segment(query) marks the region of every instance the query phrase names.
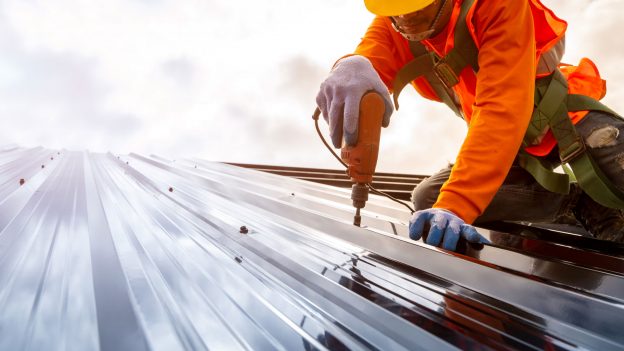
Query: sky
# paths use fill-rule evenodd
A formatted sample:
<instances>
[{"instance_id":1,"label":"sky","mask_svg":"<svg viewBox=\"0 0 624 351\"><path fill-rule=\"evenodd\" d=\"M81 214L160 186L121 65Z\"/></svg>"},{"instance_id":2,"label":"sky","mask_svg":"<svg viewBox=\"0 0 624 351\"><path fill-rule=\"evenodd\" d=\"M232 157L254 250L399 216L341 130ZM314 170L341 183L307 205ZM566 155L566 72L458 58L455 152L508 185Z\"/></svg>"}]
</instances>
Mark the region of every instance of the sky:
<instances>
[{"instance_id":1,"label":"sky","mask_svg":"<svg viewBox=\"0 0 624 351\"><path fill-rule=\"evenodd\" d=\"M311 117L318 88L336 59L353 51L373 17L365 8L361 0L272 1L192 0L0 0L0 119L0 145L13 144L25 147L43 146L47 148L98 152L155 154L174 159L194 157L217 161L334 168L341 168L317 137ZM467 130L466 125L442 104L427 101L408 88L401 94L401 109L393 114L389 127L383 130L377 171L431 174L454 160ZM597 64L609 90L603 102L624 114L624 73L620 66L624 56L624 22L619 19L624 10L624 0L542 0L560 17L569 21L564 62L577 63L581 57L589 57ZM327 136L327 125L320 125Z\"/></svg>"}]
</instances>

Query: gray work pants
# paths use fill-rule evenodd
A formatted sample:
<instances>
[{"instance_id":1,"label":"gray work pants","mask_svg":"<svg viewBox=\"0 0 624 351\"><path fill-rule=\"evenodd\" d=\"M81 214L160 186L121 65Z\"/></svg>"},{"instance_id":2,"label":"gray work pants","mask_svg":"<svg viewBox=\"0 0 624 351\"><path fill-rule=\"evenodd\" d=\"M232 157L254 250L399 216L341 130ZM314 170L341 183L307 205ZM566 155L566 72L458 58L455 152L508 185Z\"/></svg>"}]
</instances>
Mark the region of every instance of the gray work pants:
<instances>
[{"instance_id":1,"label":"gray work pants","mask_svg":"<svg viewBox=\"0 0 624 351\"><path fill-rule=\"evenodd\" d=\"M475 224L501 220L537 222L552 222L560 216L566 214L576 203L581 192L574 183L569 195L553 193L540 186L526 170L514 163L505 180L490 204L481 216L476 219ZM583 137L590 154L610 180L621 189L624 189L624 121L605 113L592 111L576 125L577 132ZM416 210L430 208L435 202L439 194L441 186L448 180L451 172L451 165L421 182L413 191L412 198Z\"/></svg>"}]
</instances>

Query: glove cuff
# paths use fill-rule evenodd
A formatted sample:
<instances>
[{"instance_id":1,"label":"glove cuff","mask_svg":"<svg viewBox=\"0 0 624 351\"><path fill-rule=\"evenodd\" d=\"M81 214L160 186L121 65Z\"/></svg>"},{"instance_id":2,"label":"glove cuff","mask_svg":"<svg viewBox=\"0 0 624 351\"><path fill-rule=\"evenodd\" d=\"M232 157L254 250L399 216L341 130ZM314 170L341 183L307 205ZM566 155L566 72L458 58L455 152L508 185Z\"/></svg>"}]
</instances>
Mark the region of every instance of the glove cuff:
<instances>
[{"instance_id":1,"label":"glove cuff","mask_svg":"<svg viewBox=\"0 0 624 351\"><path fill-rule=\"evenodd\" d=\"M443 208L439 208L435 207L436 210L440 210L450 214L460 219L462 218L457 215L457 214L450 210ZM462 220L463 222L463 219Z\"/></svg>"},{"instance_id":2,"label":"glove cuff","mask_svg":"<svg viewBox=\"0 0 624 351\"><path fill-rule=\"evenodd\" d=\"M345 65L364 65L369 66L374 72L374 67L373 67L371 62L365 57L361 55L357 55L353 54L355 55L349 55L337 60L331 70L332 71L333 71L339 67Z\"/></svg>"}]
</instances>

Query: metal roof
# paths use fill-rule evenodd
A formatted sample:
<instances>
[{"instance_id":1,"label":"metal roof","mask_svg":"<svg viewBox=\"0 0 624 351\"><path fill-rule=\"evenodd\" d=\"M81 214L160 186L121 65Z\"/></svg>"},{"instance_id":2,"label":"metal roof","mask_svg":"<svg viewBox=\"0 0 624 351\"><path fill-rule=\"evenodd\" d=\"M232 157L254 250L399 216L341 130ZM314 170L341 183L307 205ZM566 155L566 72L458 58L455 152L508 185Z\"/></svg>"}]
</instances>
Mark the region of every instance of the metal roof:
<instances>
[{"instance_id":1,"label":"metal roof","mask_svg":"<svg viewBox=\"0 0 624 351\"><path fill-rule=\"evenodd\" d=\"M0 150L0 350L48 350L55 349L98 350L172 350L183 349L322 350L365 349L396 350L495 349L604 350L624 349L624 248L620 245L527 225L500 223L480 231L495 243L481 249L468 246L460 253L453 253L406 239L408 214L400 205L373 195L362 212L364 228L353 227L350 190L221 163L193 159L172 161L157 156L119 155L11 147Z\"/></svg>"}]
</instances>

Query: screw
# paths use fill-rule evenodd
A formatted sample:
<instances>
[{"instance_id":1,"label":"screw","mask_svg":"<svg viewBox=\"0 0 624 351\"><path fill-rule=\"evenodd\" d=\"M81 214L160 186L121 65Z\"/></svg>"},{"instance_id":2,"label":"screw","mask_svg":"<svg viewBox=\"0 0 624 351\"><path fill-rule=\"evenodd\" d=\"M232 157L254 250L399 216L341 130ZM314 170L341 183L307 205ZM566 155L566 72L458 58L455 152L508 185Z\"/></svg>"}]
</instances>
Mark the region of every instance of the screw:
<instances>
[{"instance_id":1,"label":"screw","mask_svg":"<svg viewBox=\"0 0 624 351\"><path fill-rule=\"evenodd\" d=\"M51 157L50 160L54 160L54 157Z\"/></svg>"},{"instance_id":2,"label":"screw","mask_svg":"<svg viewBox=\"0 0 624 351\"><path fill-rule=\"evenodd\" d=\"M245 226L241 226L239 232L242 234L248 234L248 232L249 232L247 227Z\"/></svg>"},{"instance_id":3,"label":"screw","mask_svg":"<svg viewBox=\"0 0 624 351\"><path fill-rule=\"evenodd\" d=\"M170 191L168 192L173 192L173 188L171 187L170 186L168 190Z\"/></svg>"},{"instance_id":4,"label":"screw","mask_svg":"<svg viewBox=\"0 0 624 351\"><path fill-rule=\"evenodd\" d=\"M20 182L20 186L24 184L25 182L26 181L22 178L21 180L20 178L19 184Z\"/></svg>"},{"instance_id":5,"label":"screw","mask_svg":"<svg viewBox=\"0 0 624 351\"><path fill-rule=\"evenodd\" d=\"M235 256L235 261L239 262L237 263L242 263L242 259L241 258L237 256L236 258Z\"/></svg>"},{"instance_id":6,"label":"screw","mask_svg":"<svg viewBox=\"0 0 624 351\"><path fill-rule=\"evenodd\" d=\"M41 165L42 170L45 166L43 165Z\"/></svg>"}]
</instances>

